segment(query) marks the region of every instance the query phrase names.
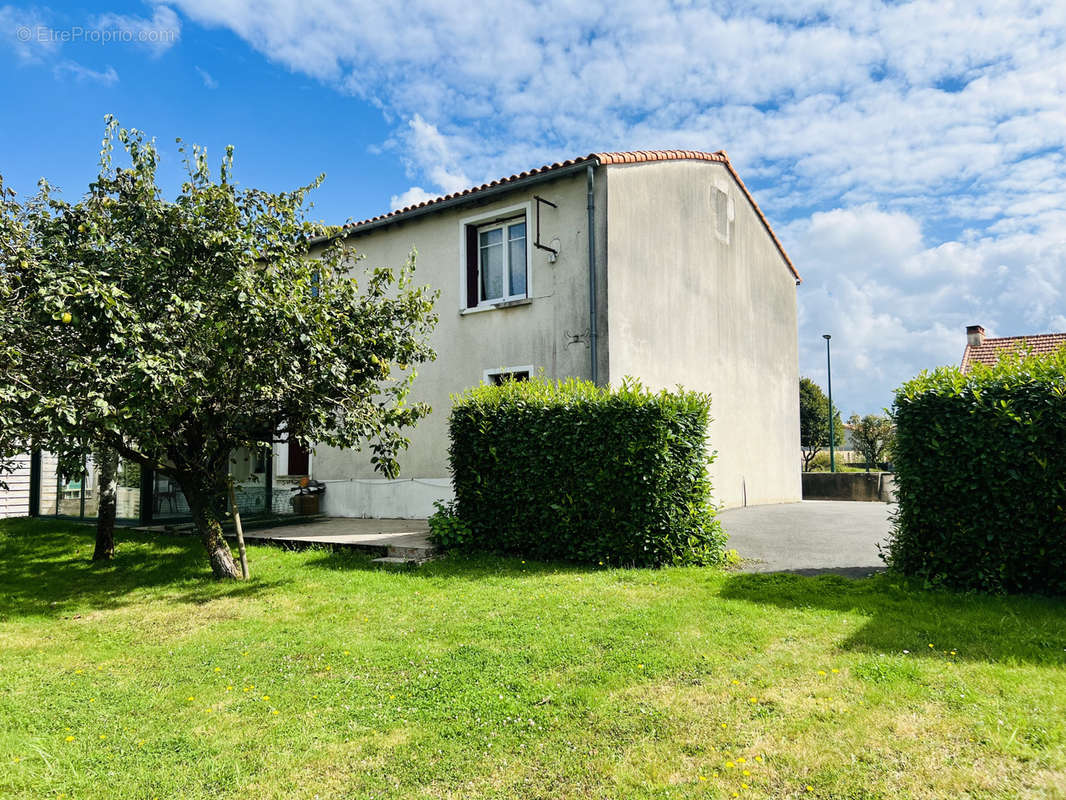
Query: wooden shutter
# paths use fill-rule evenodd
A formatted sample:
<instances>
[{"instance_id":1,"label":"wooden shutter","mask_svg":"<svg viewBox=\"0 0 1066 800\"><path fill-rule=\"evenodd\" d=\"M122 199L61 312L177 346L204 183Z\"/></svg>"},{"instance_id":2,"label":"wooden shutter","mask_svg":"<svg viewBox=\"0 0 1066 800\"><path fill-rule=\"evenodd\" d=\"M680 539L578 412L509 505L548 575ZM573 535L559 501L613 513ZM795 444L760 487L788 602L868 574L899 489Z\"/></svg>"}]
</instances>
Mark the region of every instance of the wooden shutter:
<instances>
[{"instance_id":1,"label":"wooden shutter","mask_svg":"<svg viewBox=\"0 0 1066 800\"><path fill-rule=\"evenodd\" d=\"M466 228L466 308L476 307L479 303L478 249L479 243L477 227L469 224Z\"/></svg>"}]
</instances>

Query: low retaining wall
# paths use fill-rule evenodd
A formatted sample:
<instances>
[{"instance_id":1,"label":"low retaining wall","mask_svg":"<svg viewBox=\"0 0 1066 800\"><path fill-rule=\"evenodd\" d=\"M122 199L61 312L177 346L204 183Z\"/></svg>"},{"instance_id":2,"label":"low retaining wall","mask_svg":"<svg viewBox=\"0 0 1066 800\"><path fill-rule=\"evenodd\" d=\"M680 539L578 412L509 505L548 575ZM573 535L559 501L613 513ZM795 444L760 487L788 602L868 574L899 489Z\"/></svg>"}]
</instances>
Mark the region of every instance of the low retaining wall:
<instances>
[{"instance_id":1,"label":"low retaining wall","mask_svg":"<svg viewBox=\"0 0 1066 800\"><path fill-rule=\"evenodd\" d=\"M857 473L803 472L802 477L803 500L838 500L880 502L894 502L895 498L894 474L881 472Z\"/></svg>"}]
</instances>

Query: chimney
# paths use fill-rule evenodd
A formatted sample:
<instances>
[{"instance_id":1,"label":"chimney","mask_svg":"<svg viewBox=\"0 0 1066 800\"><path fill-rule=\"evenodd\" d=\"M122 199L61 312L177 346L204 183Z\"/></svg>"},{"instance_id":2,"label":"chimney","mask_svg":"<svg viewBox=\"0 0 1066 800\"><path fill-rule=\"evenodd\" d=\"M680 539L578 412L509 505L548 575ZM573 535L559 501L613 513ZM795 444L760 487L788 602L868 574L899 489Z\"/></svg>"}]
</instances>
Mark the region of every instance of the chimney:
<instances>
[{"instance_id":1,"label":"chimney","mask_svg":"<svg viewBox=\"0 0 1066 800\"><path fill-rule=\"evenodd\" d=\"M972 325L967 327L966 331L967 335L967 345L971 347L977 347L984 343L985 335L985 331L983 327L979 325Z\"/></svg>"}]
</instances>

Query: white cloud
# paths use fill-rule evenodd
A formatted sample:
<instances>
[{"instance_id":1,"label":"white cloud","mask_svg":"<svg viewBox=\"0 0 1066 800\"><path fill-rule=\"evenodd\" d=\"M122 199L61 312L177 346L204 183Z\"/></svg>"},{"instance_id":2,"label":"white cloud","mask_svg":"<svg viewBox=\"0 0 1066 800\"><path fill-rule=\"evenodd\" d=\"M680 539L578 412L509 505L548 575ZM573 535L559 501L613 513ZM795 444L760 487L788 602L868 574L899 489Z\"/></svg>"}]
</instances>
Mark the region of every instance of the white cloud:
<instances>
[{"instance_id":1,"label":"white cloud","mask_svg":"<svg viewBox=\"0 0 1066 800\"><path fill-rule=\"evenodd\" d=\"M94 18L91 24L98 31L112 36L114 41L133 44L147 49L157 55L166 51L178 41L181 31L181 20L171 8L164 6L156 6L153 11L153 16L149 18L111 13L102 14Z\"/></svg>"},{"instance_id":2,"label":"white cloud","mask_svg":"<svg viewBox=\"0 0 1066 800\"><path fill-rule=\"evenodd\" d=\"M37 63L57 52L60 45L40 12L30 9L21 9L6 5L0 7L0 40L14 51L19 61L23 63Z\"/></svg>"},{"instance_id":3,"label":"white cloud","mask_svg":"<svg viewBox=\"0 0 1066 800\"><path fill-rule=\"evenodd\" d=\"M470 181L458 166L458 159L453 149L453 144L441 134L436 126L426 122L417 112L409 121L406 130L401 131L396 144L409 168L413 172L425 174L445 195L469 187Z\"/></svg>"},{"instance_id":4,"label":"white cloud","mask_svg":"<svg viewBox=\"0 0 1066 800\"><path fill-rule=\"evenodd\" d=\"M438 196L437 194L427 191L419 186L413 186L401 194L391 196L390 201L390 210L396 210L419 204L425 201L430 200Z\"/></svg>"},{"instance_id":5,"label":"white cloud","mask_svg":"<svg viewBox=\"0 0 1066 800\"><path fill-rule=\"evenodd\" d=\"M198 66L195 67L195 68L205 87L209 89L214 89L218 87L218 83L216 79L212 77L212 75L205 70Z\"/></svg>"},{"instance_id":6,"label":"white cloud","mask_svg":"<svg viewBox=\"0 0 1066 800\"><path fill-rule=\"evenodd\" d=\"M888 403L887 388L923 367L958 360L963 325L978 322L1007 334L1052 329L1062 318L1066 207L1066 3L1013 0L883 2L879 0L749 0L694 4L655 0L618 0L608 8L572 0L377 3L369 0L306 0L297 7L283 0L173 0L172 5L200 24L230 28L269 59L377 104L396 127L391 145L405 160L413 186L394 203L459 188L593 150L652 148L726 149L773 222L808 283L800 289L806 337L825 327L838 327L844 365L852 365L857 411ZM807 371L818 365L818 337L800 364Z\"/></svg>"},{"instance_id":7,"label":"white cloud","mask_svg":"<svg viewBox=\"0 0 1066 800\"><path fill-rule=\"evenodd\" d=\"M53 73L57 80L71 78L78 82L93 82L100 83L106 86L110 86L117 82L119 77L113 67L107 66L105 70L96 71L70 60L65 60L60 62L53 67Z\"/></svg>"}]
</instances>

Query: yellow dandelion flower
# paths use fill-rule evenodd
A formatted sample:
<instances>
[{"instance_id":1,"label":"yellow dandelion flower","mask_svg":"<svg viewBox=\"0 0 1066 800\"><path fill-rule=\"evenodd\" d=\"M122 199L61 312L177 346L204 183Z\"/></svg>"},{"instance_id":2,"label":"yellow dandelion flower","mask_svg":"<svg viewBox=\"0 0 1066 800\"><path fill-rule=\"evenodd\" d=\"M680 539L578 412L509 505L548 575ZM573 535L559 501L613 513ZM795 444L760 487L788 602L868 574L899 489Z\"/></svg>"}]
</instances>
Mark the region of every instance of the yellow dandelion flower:
<instances>
[{"instance_id":1,"label":"yellow dandelion flower","mask_svg":"<svg viewBox=\"0 0 1066 800\"><path fill-rule=\"evenodd\" d=\"M731 761L727 761L725 764L726 769L727 768L734 768L735 764Z\"/></svg>"},{"instance_id":2,"label":"yellow dandelion flower","mask_svg":"<svg viewBox=\"0 0 1066 800\"><path fill-rule=\"evenodd\" d=\"M279 710L273 708L271 713L275 715L279 714Z\"/></svg>"},{"instance_id":3,"label":"yellow dandelion flower","mask_svg":"<svg viewBox=\"0 0 1066 800\"><path fill-rule=\"evenodd\" d=\"M749 785L746 783L742 783L740 788L747 789L749 788Z\"/></svg>"},{"instance_id":4,"label":"yellow dandelion flower","mask_svg":"<svg viewBox=\"0 0 1066 800\"><path fill-rule=\"evenodd\" d=\"M826 674L828 673L824 670L818 670L818 674L822 676L828 675Z\"/></svg>"},{"instance_id":5,"label":"yellow dandelion flower","mask_svg":"<svg viewBox=\"0 0 1066 800\"><path fill-rule=\"evenodd\" d=\"M214 672L221 672L221 668L217 666L214 668Z\"/></svg>"},{"instance_id":6,"label":"yellow dandelion flower","mask_svg":"<svg viewBox=\"0 0 1066 800\"><path fill-rule=\"evenodd\" d=\"M746 763L746 759L744 757L740 757L736 759L737 763L743 764Z\"/></svg>"},{"instance_id":7,"label":"yellow dandelion flower","mask_svg":"<svg viewBox=\"0 0 1066 800\"><path fill-rule=\"evenodd\" d=\"M331 667L330 665L326 665L325 668L326 671L331 671Z\"/></svg>"},{"instance_id":8,"label":"yellow dandelion flower","mask_svg":"<svg viewBox=\"0 0 1066 800\"><path fill-rule=\"evenodd\" d=\"M96 698L90 698L89 703L94 703L96 702Z\"/></svg>"},{"instance_id":9,"label":"yellow dandelion flower","mask_svg":"<svg viewBox=\"0 0 1066 800\"><path fill-rule=\"evenodd\" d=\"M100 734L99 737L102 741L103 740L107 739L107 735L105 734Z\"/></svg>"},{"instance_id":10,"label":"yellow dandelion flower","mask_svg":"<svg viewBox=\"0 0 1066 800\"><path fill-rule=\"evenodd\" d=\"M743 770L742 773L745 776L750 776L751 774L749 770Z\"/></svg>"},{"instance_id":11,"label":"yellow dandelion flower","mask_svg":"<svg viewBox=\"0 0 1066 800\"><path fill-rule=\"evenodd\" d=\"M934 649L934 644L930 643L929 642L928 646L930 649Z\"/></svg>"},{"instance_id":12,"label":"yellow dandelion flower","mask_svg":"<svg viewBox=\"0 0 1066 800\"><path fill-rule=\"evenodd\" d=\"M270 700L270 696L268 695L263 695L262 698L264 701L268 701Z\"/></svg>"},{"instance_id":13,"label":"yellow dandelion flower","mask_svg":"<svg viewBox=\"0 0 1066 800\"><path fill-rule=\"evenodd\" d=\"M212 707L208 707L204 709L205 713L212 713L214 709Z\"/></svg>"},{"instance_id":14,"label":"yellow dandelion flower","mask_svg":"<svg viewBox=\"0 0 1066 800\"><path fill-rule=\"evenodd\" d=\"M82 669L76 669L74 673L79 675L84 673Z\"/></svg>"},{"instance_id":15,"label":"yellow dandelion flower","mask_svg":"<svg viewBox=\"0 0 1066 800\"><path fill-rule=\"evenodd\" d=\"M949 652L951 656L955 656L957 651L953 650Z\"/></svg>"},{"instance_id":16,"label":"yellow dandelion flower","mask_svg":"<svg viewBox=\"0 0 1066 800\"><path fill-rule=\"evenodd\" d=\"M764 761L763 760L763 757L761 756L755 756L755 761L760 762Z\"/></svg>"},{"instance_id":17,"label":"yellow dandelion flower","mask_svg":"<svg viewBox=\"0 0 1066 800\"><path fill-rule=\"evenodd\" d=\"M187 702L192 702L196 699L195 698L194 696L190 696L188 697L187 698Z\"/></svg>"},{"instance_id":18,"label":"yellow dandelion flower","mask_svg":"<svg viewBox=\"0 0 1066 800\"><path fill-rule=\"evenodd\" d=\"M71 735L66 736L64 741L71 742L75 741L75 737Z\"/></svg>"},{"instance_id":19,"label":"yellow dandelion flower","mask_svg":"<svg viewBox=\"0 0 1066 800\"><path fill-rule=\"evenodd\" d=\"M834 668L830 671L835 674L839 673L839 669L838 668Z\"/></svg>"},{"instance_id":20,"label":"yellow dandelion flower","mask_svg":"<svg viewBox=\"0 0 1066 800\"><path fill-rule=\"evenodd\" d=\"M739 793L734 791L731 796L734 797L734 798L739 797Z\"/></svg>"},{"instance_id":21,"label":"yellow dandelion flower","mask_svg":"<svg viewBox=\"0 0 1066 800\"><path fill-rule=\"evenodd\" d=\"M343 653L345 655L350 655L350 651L348 650L344 650Z\"/></svg>"},{"instance_id":22,"label":"yellow dandelion flower","mask_svg":"<svg viewBox=\"0 0 1066 800\"><path fill-rule=\"evenodd\" d=\"M706 780L708 779L704 776L698 776L698 780L702 782L708 781Z\"/></svg>"},{"instance_id":23,"label":"yellow dandelion flower","mask_svg":"<svg viewBox=\"0 0 1066 800\"><path fill-rule=\"evenodd\" d=\"M644 669L644 665L641 663L642 664L638 664L638 669Z\"/></svg>"},{"instance_id":24,"label":"yellow dandelion flower","mask_svg":"<svg viewBox=\"0 0 1066 800\"><path fill-rule=\"evenodd\" d=\"M755 697L750 697L749 700L749 702L753 703L757 703L758 701L759 700Z\"/></svg>"},{"instance_id":25,"label":"yellow dandelion flower","mask_svg":"<svg viewBox=\"0 0 1066 800\"><path fill-rule=\"evenodd\" d=\"M17 756L13 757L13 763L19 763L21 759Z\"/></svg>"},{"instance_id":26,"label":"yellow dandelion flower","mask_svg":"<svg viewBox=\"0 0 1066 800\"><path fill-rule=\"evenodd\" d=\"M721 728L725 729L726 727L727 729L727 724L723 722L722 724L721 722Z\"/></svg>"},{"instance_id":27,"label":"yellow dandelion flower","mask_svg":"<svg viewBox=\"0 0 1066 800\"><path fill-rule=\"evenodd\" d=\"M814 791L813 786L809 785L808 784L805 788L807 792L812 792Z\"/></svg>"},{"instance_id":28,"label":"yellow dandelion flower","mask_svg":"<svg viewBox=\"0 0 1066 800\"><path fill-rule=\"evenodd\" d=\"M138 739L137 745L140 747L144 745L145 744L145 740L144 739L140 739L139 741Z\"/></svg>"},{"instance_id":29,"label":"yellow dandelion flower","mask_svg":"<svg viewBox=\"0 0 1066 800\"><path fill-rule=\"evenodd\" d=\"M231 685L227 685L225 690L228 692L228 691L232 691L234 687Z\"/></svg>"},{"instance_id":30,"label":"yellow dandelion flower","mask_svg":"<svg viewBox=\"0 0 1066 800\"><path fill-rule=\"evenodd\" d=\"M731 681L732 685L738 685L741 683L737 680L735 679Z\"/></svg>"}]
</instances>

